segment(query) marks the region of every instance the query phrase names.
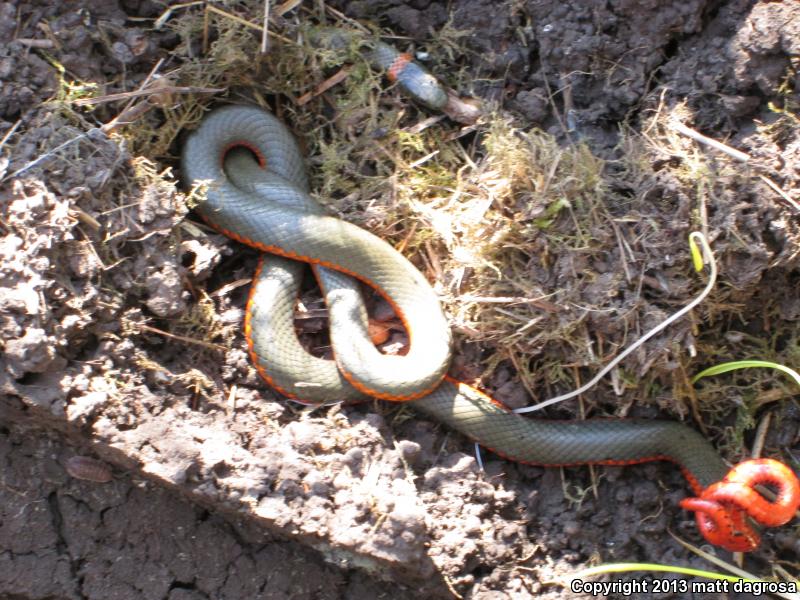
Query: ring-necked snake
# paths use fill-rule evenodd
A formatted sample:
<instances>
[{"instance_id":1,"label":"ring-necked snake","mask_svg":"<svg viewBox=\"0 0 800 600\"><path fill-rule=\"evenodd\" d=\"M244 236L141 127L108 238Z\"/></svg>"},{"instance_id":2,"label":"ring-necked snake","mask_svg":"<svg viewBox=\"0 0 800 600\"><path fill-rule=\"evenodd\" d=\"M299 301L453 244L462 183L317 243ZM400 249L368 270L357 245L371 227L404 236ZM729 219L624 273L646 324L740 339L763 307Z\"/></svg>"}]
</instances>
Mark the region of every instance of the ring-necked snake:
<instances>
[{"instance_id":1,"label":"ring-necked snake","mask_svg":"<svg viewBox=\"0 0 800 600\"><path fill-rule=\"evenodd\" d=\"M196 207L204 219L227 236L274 256L262 258L249 298L245 328L251 356L260 374L282 394L309 402L354 401L368 396L406 402L510 460L541 465L628 464L661 459L677 462L698 497L684 500L681 505L697 512L698 525L709 540L730 550L752 550L758 543L758 536L747 521L747 515L766 526L787 523L800 504L800 485L791 470L771 458L745 462L730 471L708 441L697 432L678 422L650 420L620 420L552 421L532 419L512 413L484 393L446 376L450 358L450 332L435 292L420 272L389 244L358 227L329 215L310 197L301 153L288 129L271 114L259 108L235 106L216 110L189 136L182 152L182 172L188 185L206 185L206 198ZM293 314L304 263L311 263L327 304L335 362L312 357L299 343L293 324ZM410 335L410 350L406 356L381 355L369 339L366 310L360 296L357 279L378 291L394 308ZM751 488L763 482L777 489L777 500L771 503Z\"/></svg>"},{"instance_id":2,"label":"ring-necked snake","mask_svg":"<svg viewBox=\"0 0 800 600\"><path fill-rule=\"evenodd\" d=\"M356 32L333 27L316 27L309 32L310 40L315 46L341 51L351 45L366 46L366 50L362 52L366 59L375 69L386 72L388 78L397 83L418 102L433 110L444 110L448 101L447 90L438 80L414 60L410 54L400 52L394 47L379 40L370 38Z\"/></svg>"},{"instance_id":3,"label":"ring-necked snake","mask_svg":"<svg viewBox=\"0 0 800 600\"><path fill-rule=\"evenodd\" d=\"M359 32L333 27L312 27L308 32L309 40L313 46L341 51L349 47L356 47L360 53L374 69L385 72L389 80L396 83L408 96L431 110L444 112L453 120L466 124L476 123L482 112L479 100L472 98L460 98L455 92L445 86L407 53L400 52L393 46Z\"/></svg>"}]
</instances>

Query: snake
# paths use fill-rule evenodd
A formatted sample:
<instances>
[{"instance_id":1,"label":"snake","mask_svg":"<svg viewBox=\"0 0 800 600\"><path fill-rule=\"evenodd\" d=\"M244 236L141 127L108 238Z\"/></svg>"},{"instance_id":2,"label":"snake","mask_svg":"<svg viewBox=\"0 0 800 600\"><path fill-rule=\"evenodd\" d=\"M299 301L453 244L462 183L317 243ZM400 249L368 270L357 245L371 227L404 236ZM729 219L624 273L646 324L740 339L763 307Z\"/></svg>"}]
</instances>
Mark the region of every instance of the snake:
<instances>
[{"instance_id":1,"label":"snake","mask_svg":"<svg viewBox=\"0 0 800 600\"><path fill-rule=\"evenodd\" d=\"M446 107L448 100L447 90L438 79L412 58L409 53L400 52L392 45L354 31L350 31L334 27L317 27L310 30L309 35L310 41L313 46L339 51L355 45L371 66L378 71L385 72L390 81L395 82L414 100L432 110L442 110Z\"/></svg>"},{"instance_id":2,"label":"snake","mask_svg":"<svg viewBox=\"0 0 800 600\"><path fill-rule=\"evenodd\" d=\"M409 53L399 51L393 46L363 32L347 30L338 27L314 26L307 31L309 41L313 47L335 51L343 54L347 50L363 57L374 70L385 73L388 79L399 87L406 95L419 104L433 111L444 112L453 120L468 125L474 124L483 112L480 101L475 98L462 98L453 90L444 85Z\"/></svg>"},{"instance_id":3,"label":"snake","mask_svg":"<svg viewBox=\"0 0 800 600\"><path fill-rule=\"evenodd\" d=\"M684 499L685 508L697 511L698 526L707 539L729 550L753 550L758 544L758 535L747 518L777 526L788 522L800 504L800 484L792 471L774 459L763 459L738 471L730 469L706 438L680 421L600 418L570 421L536 419L514 413L486 393L448 375L452 342L450 329L436 292L421 272L393 246L364 229L332 215L312 197L302 155L294 136L274 114L256 106L228 106L212 110L188 136L182 148L181 167L186 186L202 192L196 210L207 223L227 236L262 252L247 303L244 332L251 358L262 379L285 396L308 403L357 402L369 398L403 402L509 460L532 465L567 466L586 464L623 465L663 459L678 464L696 497ZM293 326L294 310L306 266L310 264L326 302L334 361L315 357L304 348ZM372 288L391 305L409 333L410 347L406 355L382 355L369 338L367 313L360 286ZM778 490L778 498L771 502L752 490L753 485L765 483ZM779 514L779 518L763 519L764 513Z\"/></svg>"}]
</instances>

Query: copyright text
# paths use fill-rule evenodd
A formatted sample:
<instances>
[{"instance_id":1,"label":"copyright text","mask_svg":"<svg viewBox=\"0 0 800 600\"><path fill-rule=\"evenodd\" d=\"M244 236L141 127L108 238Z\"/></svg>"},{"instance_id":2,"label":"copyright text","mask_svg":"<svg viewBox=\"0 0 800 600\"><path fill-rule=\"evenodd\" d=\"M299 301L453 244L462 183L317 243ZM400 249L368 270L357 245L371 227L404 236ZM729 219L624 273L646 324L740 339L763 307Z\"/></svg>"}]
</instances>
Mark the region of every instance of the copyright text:
<instances>
[{"instance_id":1,"label":"copyright text","mask_svg":"<svg viewBox=\"0 0 800 600\"><path fill-rule=\"evenodd\" d=\"M798 587L796 582L777 582L740 580L736 581L717 580L691 581L685 579L658 578L618 580L605 582L589 581L573 578L570 588L573 593L582 593L598 596L605 596L612 594L631 596L647 593L683 593L690 592L694 594L709 593L749 593L754 595L798 593Z\"/></svg>"}]
</instances>

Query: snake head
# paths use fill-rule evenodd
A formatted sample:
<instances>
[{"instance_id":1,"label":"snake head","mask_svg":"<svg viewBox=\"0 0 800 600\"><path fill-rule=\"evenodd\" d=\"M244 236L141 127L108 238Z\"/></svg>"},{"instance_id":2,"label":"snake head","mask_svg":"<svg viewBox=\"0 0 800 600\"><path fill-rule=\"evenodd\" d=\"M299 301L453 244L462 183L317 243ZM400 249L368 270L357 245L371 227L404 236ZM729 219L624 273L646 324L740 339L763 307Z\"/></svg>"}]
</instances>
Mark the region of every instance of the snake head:
<instances>
[{"instance_id":1,"label":"snake head","mask_svg":"<svg viewBox=\"0 0 800 600\"><path fill-rule=\"evenodd\" d=\"M748 517L760 525L771 527L781 526L790 521L800 506L800 482L792 470L778 461L771 459L751 459L743 462L732 468L723 480L707 487L699 497L683 499L680 504L683 509L695 511L698 528L708 542L733 552L745 552L755 550L761 541L759 535L748 521ZM758 485L766 485L776 490L775 500L768 499L754 488Z\"/></svg>"}]
</instances>

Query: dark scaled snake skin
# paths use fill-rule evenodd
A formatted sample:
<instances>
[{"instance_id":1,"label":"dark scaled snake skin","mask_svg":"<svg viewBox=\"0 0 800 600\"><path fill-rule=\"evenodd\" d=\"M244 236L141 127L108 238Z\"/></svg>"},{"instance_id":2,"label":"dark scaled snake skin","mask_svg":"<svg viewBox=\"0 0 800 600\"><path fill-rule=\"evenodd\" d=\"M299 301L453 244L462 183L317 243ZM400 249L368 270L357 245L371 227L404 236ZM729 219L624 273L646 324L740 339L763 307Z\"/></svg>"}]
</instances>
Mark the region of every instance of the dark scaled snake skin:
<instances>
[{"instance_id":1,"label":"dark scaled snake skin","mask_svg":"<svg viewBox=\"0 0 800 600\"><path fill-rule=\"evenodd\" d=\"M653 420L603 419L580 421L551 421L527 418L509 411L480 391L446 376L450 359L451 334L435 292L420 272L389 244L360 228L330 215L310 197L302 156L292 135L278 119L261 108L234 106L213 111L188 138L182 154L183 177L189 185L205 187L206 199L196 208L204 219L226 235L266 253L255 278L248 305L245 332L254 364L268 383L287 396L310 403L359 401L367 397L410 402L415 408L510 460L539 465L625 464L661 459L677 462L697 495L726 476L728 469L713 447L697 432L678 422ZM305 262L313 267L329 311L331 339L336 361L314 358L299 344L293 325L293 312ZM410 350L406 356L381 355L368 336L366 311L358 289L358 280L376 289L394 308L409 332ZM708 528L723 527L715 521Z\"/></svg>"}]
</instances>

